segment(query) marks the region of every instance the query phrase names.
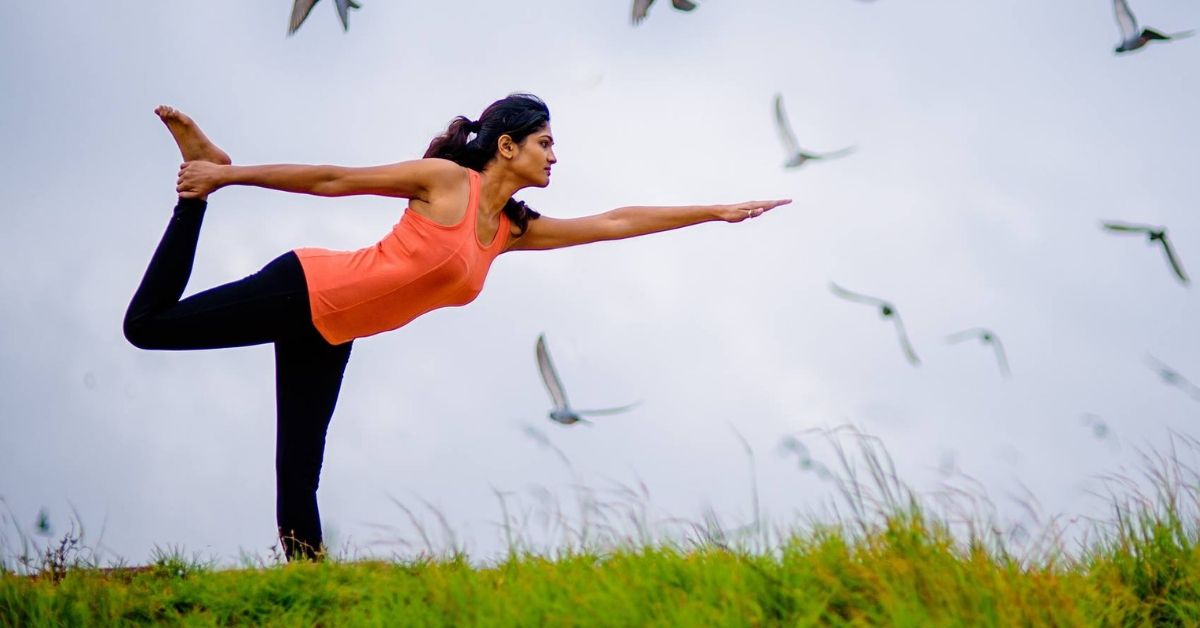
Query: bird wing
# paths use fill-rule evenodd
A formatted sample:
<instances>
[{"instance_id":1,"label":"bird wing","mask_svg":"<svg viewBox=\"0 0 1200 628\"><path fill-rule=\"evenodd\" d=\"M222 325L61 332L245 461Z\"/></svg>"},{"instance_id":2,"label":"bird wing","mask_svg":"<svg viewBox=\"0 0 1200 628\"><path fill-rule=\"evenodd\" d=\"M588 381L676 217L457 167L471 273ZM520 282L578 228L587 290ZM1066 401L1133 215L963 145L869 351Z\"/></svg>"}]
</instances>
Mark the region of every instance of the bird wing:
<instances>
[{"instance_id":1,"label":"bird wing","mask_svg":"<svg viewBox=\"0 0 1200 628\"><path fill-rule=\"evenodd\" d=\"M776 127L789 159L800 151L798 142L788 120L783 107L782 94L775 94L774 107Z\"/></svg>"},{"instance_id":2,"label":"bird wing","mask_svg":"<svg viewBox=\"0 0 1200 628\"><path fill-rule=\"evenodd\" d=\"M550 359L543 334L539 336L536 347L536 353L539 370L544 383L556 407L564 409L569 407L567 399L560 380Z\"/></svg>"},{"instance_id":3,"label":"bird wing","mask_svg":"<svg viewBox=\"0 0 1200 628\"><path fill-rule=\"evenodd\" d=\"M1178 382L1182 377L1180 374L1168 365L1149 354L1147 356L1147 362L1150 363L1151 368L1155 369L1163 380L1168 383Z\"/></svg>"},{"instance_id":4,"label":"bird wing","mask_svg":"<svg viewBox=\"0 0 1200 628\"><path fill-rule=\"evenodd\" d=\"M1125 0L1114 0L1114 10L1116 19L1121 32L1123 42L1138 37L1138 28L1136 19Z\"/></svg>"},{"instance_id":5,"label":"bird wing","mask_svg":"<svg viewBox=\"0 0 1200 628\"><path fill-rule=\"evenodd\" d=\"M1005 351L1002 344L999 339L995 334L992 334L991 344L992 343L995 351L998 364L1002 374L1006 377L1011 376L1011 373Z\"/></svg>"},{"instance_id":6,"label":"bird wing","mask_svg":"<svg viewBox=\"0 0 1200 628\"><path fill-rule=\"evenodd\" d=\"M618 407L601 409L583 410L577 410L576 413L582 415L607 415L619 413L627 411L635 407L642 402L638 401L633 403Z\"/></svg>"},{"instance_id":7,"label":"bird wing","mask_svg":"<svg viewBox=\"0 0 1200 628\"><path fill-rule=\"evenodd\" d=\"M949 343L957 343L972 337L979 337L986 331L981 328L972 328L951 334L946 337L946 341Z\"/></svg>"},{"instance_id":8,"label":"bird wing","mask_svg":"<svg viewBox=\"0 0 1200 628\"><path fill-rule=\"evenodd\" d=\"M1162 246L1168 262L1177 276L1185 285L1190 282L1182 267L1168 239L1165 234L1161 239Z\"/></svg>"},{"instance_id":9,"label":"bird wing","mask_svg":"<svg viewBox=\"0 0 1200 628\"><path fill-rule=\"evenodd\" d=\"M632 21L635 25L641 22L646 16L649 8L654 0L634 0L632 11Z\"/></svg>"},{"instance_id":10,"label":"bird wing","mask_svg":"<svg viewBox=\"0 0 1200 628\"><path fill-rule=\"evenodd\" d=\"M915 366L921 364L909 340L903 323L898 313L893 309L894 313L893 317L895 322L901 346L909 361Z\"/></svg>"},{"instance_id":11,"label":"bird wing","mask_svg":"<svg viewBox=\"0 0 1200 628\"><path fill-rule=\"evenodd\" d=\"M1137 233L1148 233L1154 229L1148 225L1135 224L1130 223L1105 221L1101 223L1104 228L1111 231Z\"/></svg>"},{"instance_id":12,"label":"bird wing","mask_svg":"<svg viewBox=\"0 0 1200 628\"><path fill-rule=\"evenodd\" d=\"M853 145L845 148L825 153L809 153L805 154L810 158L815 159L832 159L842 157L854 152L855 148Z\"/></svg>"},{"instance_id":13,"label":"bird wing","mask_svg":"<svg viewBox=\"0 0 1200 628\"><path fill-rule=\"evenodd\" d=\"M353 0L335 0L338 14L344 30L348 30L348 16L351 8L357 9L361 7Z\"/></svg>"},{"instance_id":14,"label":"bird wing","mask_svg":"<svg viewBox=\"0 0 1200 628\"><path fill-rule=\"evenodd\" d=\"M318 0L295 0L289 24L288 35L294 34L305 20Z\"/></svg>"},{"instance_id":15,"label":"bird wing","mask_svg":"<svg viewBox=\"0 0 1200 628\"><path fill-rule=\"evenodd\" d=\"M689 0L672 0L672 4L675 9L682 11L691 11L695 9L697 5Z\"/></svg>"},{"instance_id":16,"label":"bird wing","mask_svg":"<svg viewBox=\"0 0 1200 628\"><path fill-rule=\"evenodd\" d=\"M834 294L845 299L857 302L875 305L882 307L889 307L894 309L894 306L884 300L856 293L846 290L835 283L831 282L830 287Z\"/></svg>"}]
</instances>

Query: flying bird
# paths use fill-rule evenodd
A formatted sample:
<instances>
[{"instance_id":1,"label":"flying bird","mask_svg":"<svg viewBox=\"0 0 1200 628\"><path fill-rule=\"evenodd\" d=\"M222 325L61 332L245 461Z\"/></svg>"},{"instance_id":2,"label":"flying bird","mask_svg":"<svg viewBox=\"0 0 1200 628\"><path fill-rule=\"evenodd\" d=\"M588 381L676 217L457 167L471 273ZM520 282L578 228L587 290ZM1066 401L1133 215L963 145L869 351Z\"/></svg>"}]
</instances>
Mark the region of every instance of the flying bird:
<instances>
[{"instance_id":1,"label":"flying bird","mask_svg":"<svg viewBox=\"0 0 1200 628\"><path fill-rule=\"evenodd\" d=\"M1105 421L1100 417L1092 413L1086 413L1081 416L1081 420L1086 427L1090 428L1094 436L1100 439L1106 439L1110 434L1110 429Z\"/></svg>"},{"instance_id":2,"label":"flying bird","mask_svg":"<svg viewBox=\"0 0 1200 628\"><path fill-rule=\"evenodd\" d=\"M821 479L830 479L832 475L824 464L813 459L807 447L798 439L794 436L788 435L781 440L779 447L780 453L785 455L790 454L795 455L800 469L806 471L814 471Z\"/></svg>"},{"instance_id":3,"label":"flying bird","mask_svg":"<svg viewBox=\"0 0 1200 628\"><path fill-rule=\"evenodd\" d=\"M1115 452L1120 450L1120 444L1115 435L1111 427L1098 415L1089 412L1081 415L1081 420L1084 426L1090 430L1093 436L1099 440L1108 442L1110 449Z\"/></svg>"},{"instance_id":4,"label":"flying bird","mask_svg":"<svg viewBox=\"0 0 1200 628\"><path fill-rule=\"evenodd\" d=\"M288 35L294 34L306 19L318 0L295 0L289 24ZM334 0L338 14L344 30L348 30L348 18L350 9L359 9L362 7L354 0Z\"/></svg>"},{"instance_id":5,"label":"flying bird","mask_svg":"<svg viewBox=\"0 0 1200 628\"><path fill-rule=\"evenodd\" d=\"M900 345L910 363L917 367L920 362L908 338L902 321L895 306L889 302L876 298L851 292L831 282L830 286L835 295L851 301L877 306L883 318L893 320L897 329Z\"/></svg>"},{"instance_id":6,"label":"flying bird","mask_svg":"<svg viewBox=\"0 0 1200 628\"><path fill-rule=\"evenodd\" d=\"M1187 31L1168 34L1164 34L1153 29L1148 28L1140 30L1136 19L1125 0L1114 0L1114 8L1116 20L1120 29L1122 39L1114 53L1121 54L1137 50L1145 46L1152 41L1166 41L1188 37L1192 35L1194 31Z\"/></svg>"},{"instance_id":7,"label":"flying bird","mask_svg":"<svg viewBox=\"0 0 1200 628\"><path fill-rule=\"evenodd\" d=\"M1006 378L1011 375L1003 345L995 334L990 330L983 328L972 328L949 335L946 339L948 343L957 343L972 337L978 338L982 344L991 344L994 350L1000 371Z\"/></svg>"},{"instance_id":8,"label":"flying bird","mask_svg":"<svg viewBox=\"0 0 1200 628\"><path fill-rule=\"evenodd\" d=\"M1189 284L1189 279L1167 237L1167 231L1165 227L1158 227L1147 225L1116 222L1103 222L1102 226L1110 231L1121 233L1146 233L1148 243L1161 245L1169 265L1181 282L1185 285Z\"/></svg>"},{"instance_id":9,"label":"flying bird","mask_svg":"<svg viewBox=\"0 0 1200 628\"><path fill-rule=\"evenodd\" d=\"M1151 355L1147 355L1147 360L1152 368L1158 372L1161 379L1168 385L1178 388L1186 393L1194 399L1200 402L1200 387L1198 387L1183 376L1177 371Z\"/></svg>"},{"instance_id":10,"label":"flying bird","mask_svg":"<svg viewBox=\"0 0 1200 628\"><path fill-rule=\"evenodd\" d=\"M813 460L808 449L800 440L793 436L789 435L784 437L781 441L779 447L782 453L790 453L796 456L801 469L808 470L812 468L813 464Z\"/></svg>"},{"instance_id":11,"label":"flying bird","mask_svg":"<svg viewBox=\"0 0 1200 628\"><path fill-rule=\"evenodd\" d=\"M640 23L646 17L649 7L653 4L654 0L634 0L632 14L632 22L635 26ZM671 3L674 8L680 11L689 12L695 9L697 5L689 0L672 0Z\"/></svg>"},{"instance_id":12,"label":"flying bird","mask_svg":"<svg viewBox=\"0 0 1200 628\"><path fill-rule=\"evenodd\" d=\"M827 153L815 153L801 148L791 127L783 107L782 95L776 94L774 101L774 109L776 126L785 150L787 159L784 165L787 168L796 168L811 160L830 159L840 157L853 152L854 146Z\"/></svg>"},{"instance_id":13,"label":"flying bird","mask_svg":"<svg viewBox=\"0 0 1200 628\"><path fill-rule=\"evenodd\" d=\"M571 409L561 382L550 358L546 345L544 334L540 334L536 346L536 354L539 372L555 406L548 415L551 419L562 424L569 425L582 421L589 422L580 415L602 415L613 414L626 411L636 406L637 402L628 405L612 408L592 410L575 410Z\"/></svg>"}]
</instances>

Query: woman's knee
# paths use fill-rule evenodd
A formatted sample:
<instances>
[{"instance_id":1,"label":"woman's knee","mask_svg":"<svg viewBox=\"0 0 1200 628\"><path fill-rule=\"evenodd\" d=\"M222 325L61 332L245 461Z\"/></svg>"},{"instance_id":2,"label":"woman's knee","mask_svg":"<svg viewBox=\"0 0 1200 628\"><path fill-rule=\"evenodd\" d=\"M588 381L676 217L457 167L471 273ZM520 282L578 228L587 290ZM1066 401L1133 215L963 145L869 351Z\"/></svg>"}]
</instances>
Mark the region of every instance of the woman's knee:
<instances>
[{"instance_id":1,"label":"woman's knee","mask_svg":"<svg viewBox=\"0 0 1200 628\"><path fill-rule=\"evenodd\" d=\"M149 350L162 348L159 336L155 331L148 315L127 312L123 322L123 330L125 338L135 347Z\"/></svg>"}]
</instances>

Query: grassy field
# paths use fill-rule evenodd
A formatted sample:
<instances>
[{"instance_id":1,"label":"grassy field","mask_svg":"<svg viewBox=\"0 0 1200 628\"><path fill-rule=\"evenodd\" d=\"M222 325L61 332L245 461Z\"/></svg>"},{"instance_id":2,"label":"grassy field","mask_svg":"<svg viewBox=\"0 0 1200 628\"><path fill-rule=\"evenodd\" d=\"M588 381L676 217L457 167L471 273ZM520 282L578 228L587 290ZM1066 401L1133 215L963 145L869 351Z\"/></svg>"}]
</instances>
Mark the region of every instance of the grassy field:
<instances>
[{"instance_id":1,"label":"grassy field","mask_svg":"<svg viewBox=\"0 0 1200 628\"><path fill-rule=\"evenodd\" d=\"M857 463L842 458L842 471L832 475L843 500L838 521L773 532L756 525L739 531L724 530L709 516L686 538L674 540L579 543L537 553L523 549L518 534L508 557L485 565L455 554L385 561L358 561L334 558L320 563L264 564L218 569L175 552L160 552L152 565L134 569L90 566L70 534L50 545L4 558L0 575L0 625L19 626L142 623L321 625L777 625L782 624L993 625L1200 625L1200 551L1198 541L1200 476L1177 455L1144 457L1147 492L1126 479L1113 477L1110 519L1094 523L1074 548L1065 548L1061 530L1051 526L1035 535L1016 537L978 514L964 519L934 512L900 484L881 452L865 446Z\"/></svg>"}]
</instances>

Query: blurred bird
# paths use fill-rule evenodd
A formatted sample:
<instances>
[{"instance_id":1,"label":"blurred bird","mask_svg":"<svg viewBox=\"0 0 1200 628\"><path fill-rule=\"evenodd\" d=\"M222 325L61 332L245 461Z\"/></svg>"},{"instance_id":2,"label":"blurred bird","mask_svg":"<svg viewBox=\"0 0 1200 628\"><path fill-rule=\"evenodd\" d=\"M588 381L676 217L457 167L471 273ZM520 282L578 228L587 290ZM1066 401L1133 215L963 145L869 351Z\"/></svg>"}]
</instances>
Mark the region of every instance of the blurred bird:
<instances>
[{"instance_id":1,"label":"blurred bird","mask_svg":"<svg viewBox=\"0 0 1200 628\"><path fill-rule=\"evenodd\" d=\"M1163 382L1171 386L1178 388L1186 393L1194 399L1200 402L1200 388L1188 380L1175 370L1151 355L1147 355L1147 360L1150 364L1158 373Z\"/></svg>"},{"instance_id":2,"label":"blurred bird","mask_svg":"<svg viewBox=\"0 0 1200 628\"><path fill-rule=\"evenodd\" d=\"M1089 428L1093 435L1099 440L1108 442L1110 449L1114 452L1120 451L1120 444L1109 425L1100 416L1093 413L1085 413L1081 416L1081 420L1085 427Z\"/></svg>"},{"instance_id":3,"label":"blurred bird","mask_svg":"<svg viewBox=\"0 0 1200 628\"><path fill-rule=\"evenodd\" d=\"M634 25L639 24L646 16L650 6L655 0L634 0L632 14L632 21ZM689 12L695 9L697 5L689 0L672 0L671 3L674 8L680 11Z\"/></svg>"},{"instance_id":4,"label":"blurred bird","mask_svg":"<svg viewBox=\"0 0 1200 628\"><path fill-rule=\"evenodd\" d=\"M288 35L294 34L306 19L318 0L295 0L289 24ZM359 9L362 7L354 0L334 0L338 14L344 30L348 30L348 17L350 9Z\"/></svg>"},{"instance_id":5,"label":"blurred bird","mask_svg":"<svg viewBox=\"0 0 1200 628\"><path fill-rule=\"evenodd\" d=\"M1104 439L1108 437L1110 433L1110 429L1100 416L1090 413L1084 413L1081 418L1084 425L1090 428L1094 436L1100 439Z\"/></svg>"},{"instance_id":6,"label":"blurred bird","mask_svg":"<svg viewBox=\"0 0 1200 628\"><path fill-rule=\"evenodd\" d=\"M827 467L820 462L813 459L807 447L798 439L794 436L788 435L781 440L779 447L782 454L794 454L797 458L800 469L807 471L812 471L818 475L821 479L828 479L832 476Z\"/></svg>"},{"instance_id":7,"label":"blurred bird","mask_svg":"<svg viewBox=\"0 0 1200 628\"><path fill-rule=\"evenodd\" d=\"M1185 273L1167 237L1167 231L1165 227L1157 227L1148 225L1113 222L1105 222L1101 225L1106 229L1119 233L1145 233L1148 238L1148 243L1153 244L1157 243L1161 245L1168 263L1181 282L1185 285L1189 284L1189 279Z\"/></svg>"},{"instance_id":8,"label":"blurred bird","mask_svg":"<svg viewBox=\"0 0 1200 628\"><path fill-rule=\"evenodd\" d=\"M1114 0L1114 9L1117 22L1121 32L1122 41L1114 52L1119 54L1138 50L1152 41L1166 41L1188 37L1192 35L1193 31L1187 31L1169 34L1164 34L1152 29L1148 28L1139 31L1137 20L1129 8L1126 0Z\"/></svg>"},{"instance_id":9,"label":"blurred bird","mask_svg":"<svg viewBox=\"0 0 1200 628\"><path fill-rule=\"evenodd\" d=\"M813 462L809 451L805 445L798 439L794 436L788 435L782 439L779 446L782 452L794 454L798 459L798 462L801 469L808 470L812 468Z\"/></svg>"},{"instance_id":10,"label":"blurred bird","mask_svg":"<svg viewBox=\"0 0 1200 628\"><path fill-rule=\"evenodd\" d=\"M638 402L620 407L592 410L572 410L569 406L562 384L551 362L546 345L544 334L540 334L536 346L536 355L540 374L555 406L548 416L553 420L567 425L582 421L587 422L581 415L602 415L613 414L626 411L636 406Z\"/></svg>"},{"instance_id":11,"label":"blurred bird","mask_svg":"<svg viewBox=\"0 0 1200 628\"><path fill-rule=\"evenodd\" d=\"M774 101L775 119L777 130L784 145L787 160L784 164L786 168L797 168L809 160L830 159L840 157L853 152L854 146L827 153L816 153L804 150L799 145L795 135L791 128L783 107L781 94L776 94Z\"/></svg>"},{"instance_id":12,"label":"blurred bird","mask_svg":"<svg viewBox=\"0 0 1200 628\"><path fill-rule=\"evenodd\" d=\"M910 363L916 366L921 364L908 338L902 321L895 306L889 302L876 298L851 292L831 282L830 286L835 295L851 301L873 305L878 307L883 318L893 320L897 330L901 347Z\"/></svg>"},{"instance_id":13,"label":"blurred bird","mask_svg":"<svg viewBox=\"0 0 1200 628\"><path fill-rule=\"evenodd\" d=\"M1121 451L1121 443L1117 441L1117 437L1107 422L1098 414L1094 414L1090 412L1085 412L1079 418L1087 429L1092 431L1092 436L1096 437L1099 441L1104 441L1109 443L1109 449L1116 451Z\"/></svg>"},{"instance_id":14,"label":"blurred bird","mask_svg":"<svg viewBox=\"0 0 1200 628\"><path fill-rule=\"evenodd\" d=\"M972 328L949 335L946 339L948 343L957 343L972 337L977 337L984 344L992 344L1001 373L1007 378L1011 375L1003 346L996 335L990 330L983 328Z\"/></svg>"},{"instance_id":15,"label":"blurred bird","mask_svg":"<svg viewBox=\"0 0 1200 628\"><path fill-rule=\"evenodd\" d=\"M44 536L50 536L52 529L48 513L44 508L39 510L36 523L36 529L38 533Z\"/></svg>"}]
</instances>

